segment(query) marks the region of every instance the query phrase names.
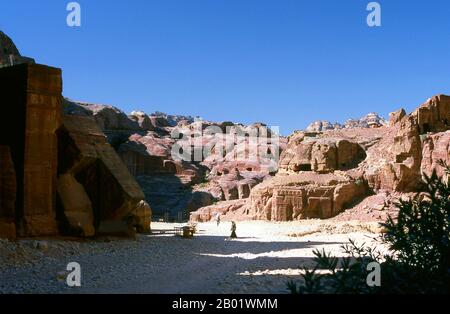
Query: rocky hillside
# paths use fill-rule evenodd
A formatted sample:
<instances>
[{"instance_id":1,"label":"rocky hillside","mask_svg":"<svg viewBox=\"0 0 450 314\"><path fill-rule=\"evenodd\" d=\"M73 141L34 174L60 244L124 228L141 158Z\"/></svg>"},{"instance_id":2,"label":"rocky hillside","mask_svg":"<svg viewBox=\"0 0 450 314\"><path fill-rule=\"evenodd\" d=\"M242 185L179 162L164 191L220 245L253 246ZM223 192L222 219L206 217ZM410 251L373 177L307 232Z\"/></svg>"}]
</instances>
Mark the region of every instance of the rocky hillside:
<instances>
[{"instance_id":1,"label":"rocky hillside","mask_svg":"<svg viewBox=\"0 0 450 314\"><path fill-rule=\"evenodd\" d=\"M439 95L431 98L409 115L402 109L391 114L389 124L382 122L373 114L368 115L364 123L348 124L344 127L327 127L331 124L318 123L304 132L297 132L289 137L289 142L281 157L279 165L280 170L275 176L256 186L252 190L248 201L243 202L205 207L192 214L191 219L197 221L208 221L217 213L222 213L224 219L257 219L285 221L309 218L327 218L343 216L347 219L358 219L381 220L394 210L394 202L415 192L420 192L423 174L430 175L434 169L440 175L444 175L443 169L439 165L439 159L450 163L450 96Z\"/></svg>"},{"instance_id":2,"label":"rocky hillside","mask_svg":"<svg viewBox=\"0 0 450 314\"><path fill-rule=\"evenodd\" d=\"M0 67L8 66L16 64L27 63L34 63L33 59L21 56L19 51L13 41L4 33L0 29Z\"/></svg>"},{"instance_id":3,"label":"rocky hillside","mask_svg":"<svg viewBox=\"0 0 450 314\"><path fill-rule=\"evenodd\" d=\"M58 178L58 182L51 180L51 188L47 192L49 208L55 211L53 198L58 194L58 207L65 206L64 213L66 229L74 228L84 234L92 234L99 231L101 223L128 215L148 222L150 207L144 202L140 202L143 196L150 205L156 218L185 219L189 217L195 221L207 221L220 212L224 219L257 219L281 221L312 218L353 217L364 219L381 219L393 208L392 204L398 199L420 190L422 176L435 170L442 175L438 160L450 161L450 97L443 95L434 96L409 115L402 109L391 114L389 123L373 112L360 119L351 119L342 124L323 121L314 122L305 131L297 131L287 138L281 136L262 123L247 125L230 122L211 122L188 116L169 115L161 112L149 114L138 110L128 114L113 106L71 101L60 96L60 83L43 87L56 91L48 105L57 104L52 128L39 130L50 136L44 141L35 141L48 146L49 153L58 153L59 164L48 177ZM11 149L16 143L4 140L0 150L2 164L0 192L8 207L16 201L7 197L17 193L14 189ZM0 31L0 66L5 66L4 77L10 77L10 64L31 63L31 59L22 57L13 42ZM60 80L60 70L36 66L36 73L48 71ZM18 86L4 86L5 93ZM3 127L7 128L11 121L6 117ZM106 195L105 189L116 192ZM12 210L5 215L11 219ZM56 157L51 155L48 159L53 161ZM38 152L41 147L31 147ZM88 223L80 225L80 219Z\"/></svg>"},{"instance_id":4,"label":"rocky hillside","mask_svg":"<svg viewBox=\"0 0 450 314\"><path fill-rule=\"evenodd\" d=\"M253 144L257 149L252 149L252 140L248 136L255 129L270 136L270 131L263 123L246 126L229 122L218 123L162 114L147 115L143 112L133 112L129 115L111 106L66 101L65 110L69 113L77 115L90 115L95 119L132 174L136 177L156 215L168 215L172 218L185 217L191 213L191 220L208 221L218 213L222 213L225 219L258 219L282 221L311 218L330 218L339 215L347 209L357 218L380 219L393 209L392 203L409 193L420 191L422 173L430 173L435 167L439 172L438 159L448 160L448 96L441 95L432 98L409 115L403 110L392 113L389 122L372 113L358 120L349 120L343 125L324 123L314 123L318 127L296 132L287 138L280 137L278 142L269 145ZM178 160L174 151L177 146L191 153L190 159ZM217 128L217 133L208 133L209 128ZM277 151L279 158L268 154ZM209 155L204 152L205 147L210 149ZM244 158L240 159L235 157L243 153Z\"/></svg>"},{"instance_id":5,"label":"rocky hillside","mask_svg":"<svg viewBox=\"0 0 450 314\"><path fill-rule=\"evenodd\" d=\"M334 130L346 128L376 128L387 125L387 121L376 113L369 113L369 114L359 119L351 119L347 120L344 124L338 123L332 123L328 121L316 121L310 124L304 131L311 132L321 132L329 130Z\"/></svg>"},{"instance_id":6,"label":"rocky hillside","mask_svg":"<svg viewBox=\"0 0 450 314\"><path fill-rule=\"evenodd\" d=\"M225 219L258 219L282 221L310 218L331 218L346 213L362 219L382 219L392 209L395 201L421 189L422 173L430 174L433 168L441 172L437 161L441 159L449 161L449 96L439 95L430 99L409 115L403 109L392 113L388 122L373 112L358 120L349 120L343 125L324 122L315 122L304 131L298 131L287 138L280 138L276 145L263 146L266 152L275 151L280 154L278 160L267 154L260 154L262 146L258 143L255 150L250 149L251 141L248 136L237 136L241 132L248 135L255 129L271 134L269 129L263 124L245 126L229 122L216 123L188 118L161 114L148 115L143 112L133 112L127 115L115 107L66 101L66 110L72 114L93 116L132 173L137 179L154 211L158 215L168 214L173 218L191 214L191 219L197 221L208 221L218 213L222 213ZM174 158L173 149L177 145L193 153L190 160L180 160ZM223 143L232 143L229 151L217 153ZM210 135L206 130L211 127L217 128L218 132ZM208 146L212 154L208 155L201 151ZM247 158L239 159L235 158L242 151ZM194 161L196 153L201 157Z\"/></svg>"},{"instance_id":7,"label":"rocky hillside","mask_svg":"<svg viewBox=\"0 0 450 314\"><path fill-rule=\"evenodd\" d=\"M71 115L93 117L127 166L130 172L136 177L144 192L147 200L151 205L155 216L169 215L171 219L187 218L190 212L202 207L221 201L228 201L248 198L253 187L276 172L278 164L278 157L287 144L287 139L281 137L277 138L277 142L270 143L272 132L266 125L258 123L247 126L230 122L215 123L183 116L169 115L159 112L149 115L140 111L135 111L128 115L113 106L76 102L64 99L64 113ZM179 146L179 151L190 152L188 158L177 158L173 151ZM255 134L259 136L260 141L252 143Z\"/></svg>"}]
</instances>

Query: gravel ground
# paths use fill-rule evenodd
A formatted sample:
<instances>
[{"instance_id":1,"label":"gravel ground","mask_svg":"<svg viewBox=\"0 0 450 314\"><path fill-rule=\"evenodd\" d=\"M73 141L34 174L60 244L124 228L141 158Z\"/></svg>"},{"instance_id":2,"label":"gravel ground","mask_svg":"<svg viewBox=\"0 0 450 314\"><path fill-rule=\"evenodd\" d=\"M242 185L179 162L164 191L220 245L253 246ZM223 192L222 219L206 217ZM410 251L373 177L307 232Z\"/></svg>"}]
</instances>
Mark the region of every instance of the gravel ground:
<instances>
[{"instance_id":1,"label":"gravel ground","mask_svg":"<svg viewBox=\"0 0 450 314\"><path fill-rule=\"evenodd\" d=\"M198 224L198 234L192 239L184 239L170 235L139 235L136 240L128 240L107 238L87 241L34 239L11 242L0 240L0 293L175 293L190 294L213 293L225 294L242 293L288 293L285 283L289 280L300 280L299 265L312 266L313 250L325 248L336 256L343 256L341 246L351 238L359 242L372 243L378 235L372 232L378 232L376 225L353 222L326 222L308 221L283 223L253 222L240 222L237 226L238 240L229 240L230 223L224 222L218 227L213 223ZM70 261L81 264L82 286L75 288L68 287L64 279L66 266ZM152 223L153 230L171 229L179 224Z\"/></svg>"}]
</instances>

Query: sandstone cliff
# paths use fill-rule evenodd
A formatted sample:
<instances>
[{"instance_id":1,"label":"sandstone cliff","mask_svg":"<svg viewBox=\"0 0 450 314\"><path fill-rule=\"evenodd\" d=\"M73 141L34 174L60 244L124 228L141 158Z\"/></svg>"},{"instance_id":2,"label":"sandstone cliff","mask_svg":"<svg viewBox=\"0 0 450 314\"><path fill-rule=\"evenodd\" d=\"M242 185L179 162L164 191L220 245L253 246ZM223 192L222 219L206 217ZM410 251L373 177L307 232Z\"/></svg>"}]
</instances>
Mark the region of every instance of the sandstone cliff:
<instances>
[{"instance_id":1,"label":"sandstone cliff","mask_svg":"<svg viewBox=\"0 0 450 314\"><path fill-rule=\"evenodd\" d=\"M23 63L34 63L34 60L30 58L22 56L13 41L4 33L0 29L0 68L2 67L20 64Z\"/></svg>"},{"instance_id":2,"label":"sandstone cliff","mask_svg":"<svg viewBox=\"0 0 450 314\"><path fill-rule=\"evenodd\" d=\"M338 215L350 219L370 219L381 220L387 217L384 213L395 211L395 201L421 191L423 174L430 175L434 170L440 175L445 175L439 161L450 162L450 97L443 95L439 95L431 98L412 113L408 114L402 109L391 113L389 124L375 114L370 114L361 120L349 120L344 126L327 122L316 122L310 125L306 131L298 131L288 137L289 143L281 156L278 173L273 177L254 187L251 191L248 201L225 206L219 204L200 209L191 215L193 221L203 221L211 219L219 212L224 220L257 219L283 221L312 218L330 218Z\"/></svg>"},{"instance_id":3,"label":"sandstone cliff","mask_svg":"<svg viewBox=\"0 0 450 314\"><path fill-rule=\"evenodd\" d=\"M115 149L130 171L136 178L144 192L146 200L150 203L156 216L168 216L172 219L187 218L190 212L218 201L249 198L251 188L275 172L278 166L275 157L279 155L286 145L286 139L281 137L276 143L270 143L271 132L267 126L261 123L246 126L229 122L216 123L183 116L168 115L158 112L149 115L139 110L127 115L116 107L72 101L64 99L64 110L66 114L93 118L107 136L110 143ZM249 134L260 131L266 141L252 143ZM183 153L177 158L176 147Z\"/></svg>"},{"instance_id":4,"label":"sandstone cliff","mask_svg":"<svg viewBox=\"0 0 450 314\"><path fill-rule=\"evenodd\" d=\"M220 212L227 219L259 219L281 221L313 218L350 217L366 212L377 219L383 215L372 212L392 210L395 200L422 190L422 175L434 172L444 175L439 161L450 162L450 96L441 95L433 96L409 115L402 109L390 114L389 123L374 112L359 119L351 119L342 124L323 121L314 122L304 131L296 131L286 139L262 123L247 125L230 122L211 122L192 117L134 111L128 115L116 107L72 101L61 96L62 85L61 70L33 64L33 60L22 56L10 38L0 31L0 71L2 100L8 111L0 118L0 237L31 236L66 234L86 237L109 232L132 232L131 226L142 232L149 232L152 212L159 218L182 219L191 216L192 220L207 221ZM15 138L7 135L11 130L17 130Z\"/></svg>"}]
</instances>

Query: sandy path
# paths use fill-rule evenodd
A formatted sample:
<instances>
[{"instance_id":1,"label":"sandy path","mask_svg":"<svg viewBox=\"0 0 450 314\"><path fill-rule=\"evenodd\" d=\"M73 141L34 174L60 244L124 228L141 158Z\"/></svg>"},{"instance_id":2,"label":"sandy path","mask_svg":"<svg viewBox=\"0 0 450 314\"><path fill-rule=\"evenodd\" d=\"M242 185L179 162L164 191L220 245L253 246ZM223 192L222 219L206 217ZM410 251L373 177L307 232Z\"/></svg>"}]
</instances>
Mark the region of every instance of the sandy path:
<instances>
[{"instance_id":1,"label":"sandy path","mask_svg":"<svg viewBox=\"0 0 450 314\"><path fill-rule=\"evenodd\" d=\"M337 256L343 256L340 246L352 238L360 242L370 242L376 235L363 230L356 232L347 225L341 225L336 230L351 231L345 234L309 233L320 230L318 221L283 223L249 222L238 223L237 230L239 238L235 240L229 240L230 223L224 222L218 227L212 223L198 224L199 233L192 239L184 239L168 235L150 236L140 235L137 241L126 240L77 242L47 241L45 249L37 248L34 240L15 243L0 242L0 292L5 293L192 293L287 293L286 282L291 279L299 280L299 265L312 265L313 250L324 248ZM82 288L68 288L63 281L57 281L57 275L70 262L78 262L82 268ZM152 229L172 229L176 224L153 223ZM287 236L293 233L310 235L297 237Z\"/></svg>"}]
</instances>

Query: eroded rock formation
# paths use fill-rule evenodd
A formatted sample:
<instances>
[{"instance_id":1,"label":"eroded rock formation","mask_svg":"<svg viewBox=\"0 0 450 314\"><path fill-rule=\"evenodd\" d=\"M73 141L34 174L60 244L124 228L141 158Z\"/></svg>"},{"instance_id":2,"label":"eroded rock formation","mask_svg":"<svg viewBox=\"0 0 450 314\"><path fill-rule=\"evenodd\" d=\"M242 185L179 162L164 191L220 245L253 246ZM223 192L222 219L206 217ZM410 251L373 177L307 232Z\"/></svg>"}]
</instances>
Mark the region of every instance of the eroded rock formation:
<instances>
[{"instance_id":1,"label":"eroded rock formation","mask_svg":"<svg viewBox=\"0 0 450 314\"><path fill-rule=\"evenodd\" d=\"M291 141L287 148L283 153L280 162L280 168L286 171L298 172L301 171L313 171L323 173L331 172L335 170L345 170L357 166L359 162L365 159L366 155L364 150L358 143L342 138L332 138L328 137L324 138L309 137L304 134L301 134Z\"/></svg>"},{"instance_id":2,"label":"eroded rock formation","mask_svg":"<svg viewBox=\"0 0 450 314\"><path fill-rule=\"evenodd\" d=\"M375 145L367 150L367 158L361 168L371 188L375 191L383 190L405 192L417 191L420 185L421 178L420 169L422 155L421 140L419 134L419 129L412 116L407 115L393 126L387 129L382 139Z\"/></svg>"},{"instance_id":3,"label":"eroded rock formation","mask_svg":"<svg viewBox=\"0 0 450 314\"><path fill-rule=\"evenodd\" d=\"M322 132L330 130L336 130L346 128L376 128L381 127L387 125L387 121L376 113L370 113L365 116L359 119L351 119L347 120L344 124L337 123L332 123L328 121L316 121L310 124L305 130L307 132Z\"/></svg>"},{"instance_id":4,"label":"eroded rock formation","mask_svg":"<svg viewBox=\"0 0 450 314\"><path fill-rule=\"evenodd\" d=\"M72 174L67 173L59 176L58 183L58 195L61 203L60 205L63 211L61 218L62 230L67 234L79 235L85 237L91 237L95 235L94 220L94 213L91 201L83 185L78 182Z\"/></svg>"},{"instance_id":5,"label":"eroded rock formation","mask_svg":"<svg viewBox=\"0 0 450 314\"><path fill-rule=\"evenodd\" d=\"M287 221L312 218L320 218L324 219L333 217L352 205L366 195L367 191L367 187L362 180L355 179L342 173L326 174L320 174L311 172L292 175L279 175L259 185L252 190L249 206L249 210L248 215L257 219L280 221Z\"/></svg>"},{"instance_id":6,"label":"eroded rock formation","mask_svg":"<svg viewBox=\"0 0 450 314\"><path fill-rule=\"evenodd\" d=\"M252 188L249 200L245 203L233 204L221 203L201 209L191 215L191 219L203 221L214 217L218 213L222 214L224 219L257 219L281 221L310 218L330 218L340 214L344 209L350 209L342 219L357 218L369 214L374 219L381 219L394 212L396 201L420 191L423 185L423 175L431 175L434 170L440 176L445 175L440 161L450 162L450 137L449 114L450 96L438 95L430 99L411 114L407 114L403 109L391 113L389 123L375 114L371 114L359 120L349 120L345 125L333 124L319 121L310 125L306 131L297 131L288 138L289 142L281 157L277 175Z\"/></svg>"},{"instance_id":7,"label":"eroded rock formation","mask_svg":"<svg viewBox=\"0 0 450 314\"><path fill-rule=\"evenodd\" d=\"M450 131L446 131L426 136L423 141L422 150L422 155L421 172L426 175L431 176L434 169L438 176L442 176L446 175L444 168L440 166L440 161L443 161L450 165Z\"/></svg>"},{"instance_id":8,"label":"eroded rock formation","mask_svg":"<svg viewBox=\"0 0 450 314\"><path fill-rule=\"evenodd\" d=\"M429 132L440 132L448 130L450 127L450 96L444 95L438 95L431 98L416 110L412 114L419 128L421 134Z\"/></svg>"},{"instance_id":9,"label":"eroded rock formation","mask_svg":"<svg viewBox=\"0 0 450 314\"><path fill-rule=\"evenodd\" d=\"M120 158L108 142L95 120L89 117L70 116L64 115L62 126L58 133L59 153L59 173L69 175L76 179L84 188L91 202L94 215L94 228L100 228L101 223L113 220L119 220L125 217L134 210L137 205L144 197L143 192ZM64 212L70 212L70 208L64 208ZM84 193L80 190L80 198Z\"/></svg>"},{"instance_id":10,"label":"eroded rock formation","mask_svg":"<svg viewBox=\"0 0 450 314\"><path fill-rule=\"evenodd\" d=\"M117 222L124 223L127 227L133 223L141 229L148 231L144 224L149 223L151 212L150 207L142 209L139 203L144 197L142 191L92 117L61 116L62 100L61 92L62 88L61 70L36 64L23 64L0 69L0 87L1 101L6 112L0 116L0 154L1 160L0 209L0 237L72 235L89 237L95 235L104 223ZM10 136L13 129L15 136Z\"/></svg>"},{"instance_id":11,"label":"eroded rock formation","mask_svg":"<svg viewBox=\"0 0 450 314\"><path fill-rule=\"evenodd\" d=\"M2 67L15 65L25 63L34 63L33 59L21 56L19 51L13 41L4 33L0 30L0 68Z\"/></svg>"},{"instance_id":12,"label":"eroded rock formation","mask_svg":"<svg viewBox=\"0 0 450 314\"><path fill-rule=\"evenodd\" d=\"M22 236L31 236L54 235L58 234L55 216L55 207L57 176L57 149L56 130L60 127L61 97L62 83L60 70L39 65L27 64L14 66L0 69L0 93L6 112L0 116L0 125L1 131L0 144L9 146L16 171L17 181L17 199L16 203L17 229L18 234ZM11 130L14 130L15 136L11 136Z\"/></svg>"},{"instance_id":13,"label":"eroded rock formation","mask_svg":"<svg viewBox=\"0 0 450 314\"><path fill-rule=\"evenodd\" d=\"M286 145L286 139L281 137L278 142L270 143L271 130L262 123L245 126L229 122L215 123L183 116L171 116L159 112L148 115L141 111L134 111L128 116L115 107L83 103L65 100L65 112L70 115L89 116L95 119L129 170L135 177L144 191L148 203L152 204L153 215L160 216L168 214L172 218L177 218L181 215L187 217L190 211L209 205L216 201L248 198L252 187L259 183L277 169L276 158ZM260 136L264 141L253 143L249 135Z\"/></svg>"}]
</instances>

